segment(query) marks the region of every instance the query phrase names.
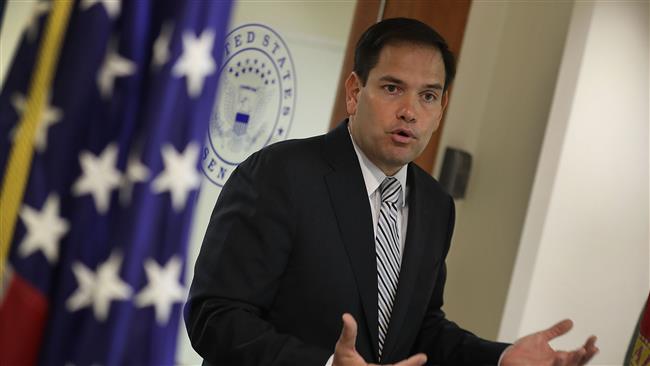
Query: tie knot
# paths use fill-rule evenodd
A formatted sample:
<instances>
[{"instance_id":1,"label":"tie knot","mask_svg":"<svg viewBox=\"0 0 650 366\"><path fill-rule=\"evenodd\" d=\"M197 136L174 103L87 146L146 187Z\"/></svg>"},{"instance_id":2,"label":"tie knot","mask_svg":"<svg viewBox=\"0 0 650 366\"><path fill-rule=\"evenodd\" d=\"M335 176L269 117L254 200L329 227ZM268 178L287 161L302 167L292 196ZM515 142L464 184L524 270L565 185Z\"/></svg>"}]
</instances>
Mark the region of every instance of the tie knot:
<instances>
[{"instance_id":1,"label":"tie knot","mask_svg":"<svg viewBox=\"0 0 650 366\"><path fill-rule=\"evenodd\" d=\"M401 186L399 182L396 178L392 177L386 177L379 187L380 188L381 198L382 202L392 203L396 203L399 198L401 190Z\"/></svg>"}]
</instances>

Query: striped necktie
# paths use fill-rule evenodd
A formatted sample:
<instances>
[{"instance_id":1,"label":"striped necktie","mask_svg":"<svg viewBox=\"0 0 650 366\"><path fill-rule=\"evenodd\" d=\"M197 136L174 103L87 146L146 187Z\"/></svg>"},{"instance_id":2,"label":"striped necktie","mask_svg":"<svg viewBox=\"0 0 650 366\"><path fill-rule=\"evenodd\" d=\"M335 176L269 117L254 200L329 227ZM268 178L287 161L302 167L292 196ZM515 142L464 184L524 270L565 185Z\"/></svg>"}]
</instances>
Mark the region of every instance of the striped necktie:
<instances>
[{"instance_id":1,"label":"striped necktie","mask_svg":"<svg viewBox=\"0 0 650 366\"><path fill-rule=\"evenodd\" d=\"M393 177L388 177L380 184L381 205L376 233L376 253L378 288L378 345L380 359L387 332L398 283L401 261L400 235L397 223L398 212L397 203L402 189L398 180Z\"/></svg>"}]
</instances>

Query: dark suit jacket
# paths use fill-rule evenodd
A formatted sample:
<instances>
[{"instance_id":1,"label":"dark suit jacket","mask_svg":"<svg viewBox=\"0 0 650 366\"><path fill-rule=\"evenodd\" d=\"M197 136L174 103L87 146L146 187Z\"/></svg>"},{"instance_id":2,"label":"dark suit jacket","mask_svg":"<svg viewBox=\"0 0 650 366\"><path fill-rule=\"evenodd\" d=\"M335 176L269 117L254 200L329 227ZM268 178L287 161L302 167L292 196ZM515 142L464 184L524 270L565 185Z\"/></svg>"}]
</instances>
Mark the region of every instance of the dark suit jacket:
<instances>
[{"instance_id":1,"label":"dark suit jacket","mask_svg":"<svg viewBox=\"0 0 650 366\"><path fill-rule=\"evenodd\" d=\"M373 226L368 198L359 164L345 122L328 134L307 139L281 142L261 150L242 163L224 186L213 212L195 268L195 273L186 310L186 322L192 345L206 361L215 365L324 365L333 351L342 327L341 314L350 312L358 322L357 350L367 362L378 362L377 278ZM408 225L397 292L381 363L393 363L419 352L427 353L430 364L495 364L506 345L485 341L461 329L446 319L441 309L445 279L445 261L454 225L454 204L431 176L413 164L408 165L407 184L410 190Z\"/></svg>"}]
</instances>

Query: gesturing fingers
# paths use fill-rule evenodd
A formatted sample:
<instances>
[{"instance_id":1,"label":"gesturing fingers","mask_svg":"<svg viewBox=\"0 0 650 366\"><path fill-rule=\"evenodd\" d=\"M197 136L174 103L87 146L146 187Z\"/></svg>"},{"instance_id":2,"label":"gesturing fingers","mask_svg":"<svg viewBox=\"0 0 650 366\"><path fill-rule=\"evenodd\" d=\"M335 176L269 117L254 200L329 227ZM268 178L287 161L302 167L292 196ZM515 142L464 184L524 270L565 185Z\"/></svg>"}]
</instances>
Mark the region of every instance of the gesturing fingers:
<instances>
[{"instance_id":1,"label":"gesturing fingers","mask_svg":"<svg viewBox=\"0 0 650 366\"><path fill-rule=\"evenodd\" d=\"M584 349L580 348L580 349L570 352L566 351L556 351L554 357L553 362L553 366L572 366L581 365L580 362L584 353Z\"/></svg>"},{"instance_id":2,"label":"gesturing fingers","mask_svg":"<svg viewBox=\"0 0 650 366\"><path fill-rule=\"evenodd\" d=\"M556 351L553 360L553 366L566 366L569 359L569 353L564 351Z\"/></svg>"},{"instance_id":3,"label":"gesturing fingers","mask_svg":"<svg viewBox=\"0 0 650 366\"><path fill-rule=\"evenodd\" d=\"M342 316L343 325L340 336L335 346L335 350L332 364L336 366L368 366L363 357L358 354L355 347L357 332L357 324L352 315L347 313Z\"/></svg>"},{"instance_id":4,"label":"gesturing fingers","mask_svg":"<svg viewBox=\"0 0 650 366\"><path fill-rule=\"evenodd\" d=\"M343 347L343 348L352 350L355 349L355 345L357 333L357 324L354 318L350 314L346 313L342 316L343 326L339 340L338 345Z\"/></svg>"},{"instance_id":5,"label":"gesturing fingers","mask_svg":"<svg viewBox=\"0 0 650 366\"><path fill-rule=\"evenodd\" d=\"M541 333L547 342L555 338L565 334L572 329L573 323L570 319L566 319L557 323L551 327L541 332Z\"/></svg>"},{"instance_id":6,"label":"gesturing fingers","mask_svg":"<svg viewBox=\"0 0 650 366\"><path fill-rule=\"evenodd\" d=\"M596 336L590 336L583 347L586 351L581 361L580 365L584 365L588 363L599 350L595 345L597 338Z\"/></svg>"},{"instance_id":7,"label":"gesturing fingers","mask_svg":"<svg viewBox=\"0 0 650 366\"><path fill-rule=\"evenodd\" d=\"M598 351L598 347L595 346L595 345L597 338L597 337L592 335L592 336L589 337L585 343L584 347L588 354L591 351L595 352L594 353Z\"/></svg>"},{"instance_id":8,"label":"gesturing fingers","mask_svg":"<svg viewBox=\"0 0 650 366\"><path fill-rule=\"evenodd\" d=\"M419 354L414 355L398 363L393 365L394 366L421 366L425 364L427 360L427 356L423 353L419 353Z\"/></svg>"},{"instance_id":9,"label":"gesturing fingers","mask_svg":"<svg viewBox=\"0 0 650 366\"><path fill-rule=\"evenodd\" d=\"M596 337L592 336L587 340L583 346L573 351L568 352L566 351L556 351L554 358L553 366L565 366L584 365L591 360L591 358L598 352L598 348L595 345Z\"/></svg>"},{"instance_id":10,"label":"gesturing fingers","mask_svg":"<svg viewBox=\"0 0 650 366\"><path fill-rule=\"evenodd\" d=\"M577 350L573 351L569 353L569 361L568 365L582 365L582 360L586 354L586 350L584 348L580 348Z\"/></svg>"}]
</instances>

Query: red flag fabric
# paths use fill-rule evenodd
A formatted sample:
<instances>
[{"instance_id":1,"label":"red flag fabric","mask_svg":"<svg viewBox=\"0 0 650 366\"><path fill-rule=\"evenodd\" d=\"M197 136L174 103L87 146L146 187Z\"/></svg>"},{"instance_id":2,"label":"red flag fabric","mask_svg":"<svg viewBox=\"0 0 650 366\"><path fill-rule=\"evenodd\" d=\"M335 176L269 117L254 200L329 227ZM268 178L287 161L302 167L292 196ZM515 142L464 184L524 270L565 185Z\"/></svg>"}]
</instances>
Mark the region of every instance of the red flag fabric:
<instances>
[{"instance_id":1,"label":"red flag fabric","mask_svg":"<svg viewBox=\"0 0 650 366\"><path fill-rule=\"evenodd\" d=\"M630 365L635 366L650 366L650 295L649 297L639 324L639 330L632 353Z\"/></svg>"},{"instance_id":2,"label":"red flag fabric","mask_svg":"<svg viewBox=\"0 0 650 366\"><path fill-rule=\"evenodd\" d=\"M6 292L0 299L0 344L4 350L0 354L0 365L35 365L43 334L48 307L46 298L33 286L13 271L7 271L9 285L7 287Z\"/></svg>"}]
</instances>

